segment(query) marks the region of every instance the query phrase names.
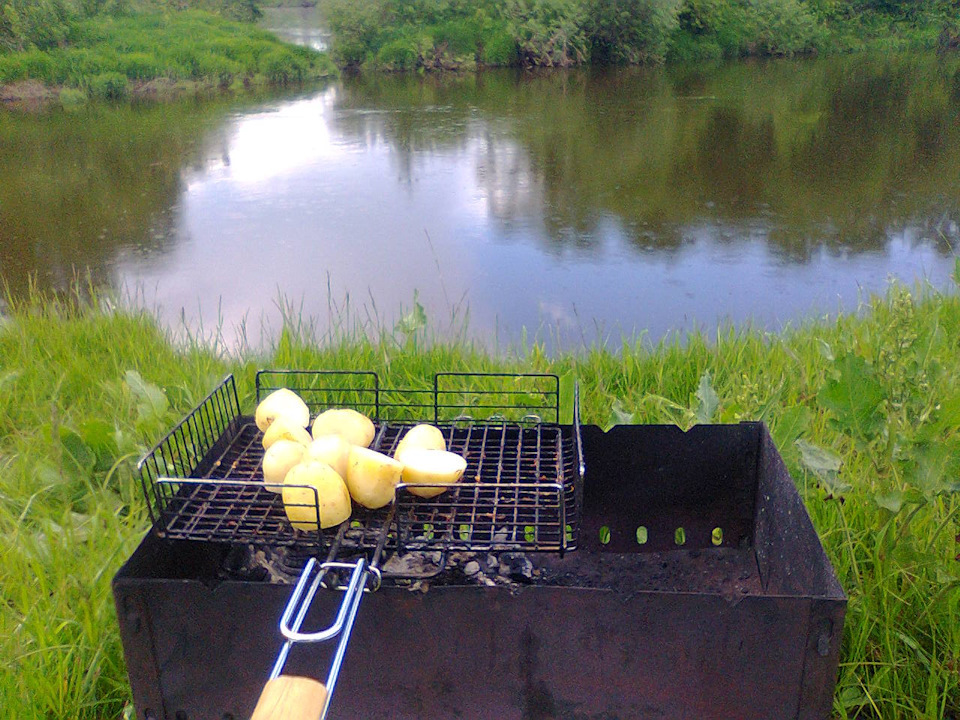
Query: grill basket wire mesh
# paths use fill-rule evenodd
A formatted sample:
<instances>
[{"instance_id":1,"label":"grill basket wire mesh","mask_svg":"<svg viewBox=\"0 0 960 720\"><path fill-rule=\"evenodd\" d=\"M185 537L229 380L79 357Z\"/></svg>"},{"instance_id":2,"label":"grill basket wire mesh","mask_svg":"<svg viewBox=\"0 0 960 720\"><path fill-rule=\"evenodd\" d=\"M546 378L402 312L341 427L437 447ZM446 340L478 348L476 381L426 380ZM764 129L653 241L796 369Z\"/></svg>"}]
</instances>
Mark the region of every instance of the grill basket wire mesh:
<instances>
[{"instance_id":1,"label":"grill basket wire mesh","mask_svg":"<svg viewBox=\"0 0 960 720\"><path fill-rule=\"evenodd\" d=\"M371 448L391 456L406 430L417 422L432 421L443 431L449 449L468 460L463 480L436 498L421 499L400 484L394 509L367 510L357 505L347 526L323 531L296 530L288 521L280 495L263 484L261 434L250 416L242 416L233 376L229 376L140 461L141 480L157 533L168 538L251 543L293 547L316 554L335 541L335 549L372 549L388 534L390 545L406 550L489 550L564 551L576 547L579 538L578 511L582 496L577 403L572 427L559 426L559 379L551 375L439 373L431 386L393 389L380 388L379 377L373 372L260 371L256 379L257 401L279 387L291 388L303 398L314 416L328 407L352 407L374 417L377 432Z\"/></svg>"}]
</instances>

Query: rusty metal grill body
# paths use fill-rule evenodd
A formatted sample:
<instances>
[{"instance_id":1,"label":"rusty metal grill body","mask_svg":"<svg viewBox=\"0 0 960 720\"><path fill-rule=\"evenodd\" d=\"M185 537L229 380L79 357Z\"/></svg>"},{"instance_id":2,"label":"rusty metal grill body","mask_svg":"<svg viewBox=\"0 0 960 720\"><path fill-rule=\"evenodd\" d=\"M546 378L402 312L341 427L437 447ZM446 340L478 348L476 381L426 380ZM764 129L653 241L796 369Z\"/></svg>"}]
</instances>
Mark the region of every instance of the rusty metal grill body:
<instances>
[{"instance_id":1,"label":"rusty metal grill body","mask_svg":"<svg viewBox=\"0 0 960 720\"><path fill-rule=\"evenodd\" d=\"M531 495L523 495L526 476L504 474L512 455L499 453L487 466L488 434L469 467L492 475L465 496L432 505L397 499L395 509L310 541L291 534L289 550L312 556L321 548L330 557L363 550L383 539L399 554L415 550L454 552L455 547L481 548L480 563L519 550L554 550L530 553L533 575L523 582L488 586L452 565L425 584L384 576L382 588L362 603L329 717L366 719L461 718L605 720L659 718L812 720L830 715L846 601L790 477L765 427L759 423L696 427L685 433L668 426L617 426L606 432L596 427L542 423L539 432L518 417L485 425L442 416L442 396L428 390L417 408L468 449L476 436L506 428L504 447L538 448L546 479L530 477ZM192 720L248 717L278 648L276 623L291 586L230 564L239 535L199 534L200 521L179 540L176 522L205 514L180 512L168 502L200 502L187 482L171 486L167 505L154 504L155 528L113 580L118 616L138 719ZM377 443L389 452L405 425L421 418L400 417L411 408L371 382L368 412L379 416ZM238 412L226 422L190 469L207 470L242 444L244 418ZM332 649L313 645L288 659L289 670L309 675L328 662ZM482 486L512 486L497 502L506 516L485 525L475 515L490 507ZM337 611L339 593L321 592L307 619L319 626ZM248 509L238 524L260 522L273 541L285 542L256 504L245 500L236 507ZM169 452L157 467L177 463ZM233 491L218 485L224 503ZM545 499L539 511L523 505Z\"/></svg>"}]
</instances>

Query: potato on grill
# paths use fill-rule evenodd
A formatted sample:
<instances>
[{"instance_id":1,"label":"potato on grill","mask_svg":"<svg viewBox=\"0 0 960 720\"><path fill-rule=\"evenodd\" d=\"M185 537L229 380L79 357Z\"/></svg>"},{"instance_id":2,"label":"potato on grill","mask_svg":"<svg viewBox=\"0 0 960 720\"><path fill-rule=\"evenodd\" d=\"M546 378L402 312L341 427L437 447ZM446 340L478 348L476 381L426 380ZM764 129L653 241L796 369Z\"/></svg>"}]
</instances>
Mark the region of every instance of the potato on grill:
<instances>
[{"instance_id":1,"label":"potato on grill","mask_svg":"<svg viewBox=\"0 0 960 720\"><path fill-rule=\"evenodd\" d=\"M372 421L361 413L352 409L342 408L328 410L318 415L314 421L312 428L313 439L328 435L339 435L352 445L367 448L373 440L375 435L375 427Z\"/></svg>"},{"instance_id":2,"label":"potato on grill","mask_svg":"<svg viewBox=\"0 0 960 720\"><path fill-rule=\"evenodd\" d=\"M413 494L423 498L432 498L440 495L461 479L467 464L466 460L459 455L443 450L412 448L404 451L402 458L403 469L402 474L402 482L410 486L406 488Z\"/></svg>"},{"instance_id":3,"label":"potato on grill","mask_svg":"<svg viewBox=\"0 0 960 720\"><path fill-rule=\"evenodd\" d=\"M304 426L294 424L285 417L278 417L269 426L263 436L262 443L265 450L267 450L276 442L283 439L297 442L305 446L309 445L313 441L309 434L306 430Z\"/></svg>"},{"instance_id":4,"label":"potato on grill","mask_svg":"<svg viewBox=\"0 0 960 720\"><path fill-rule=\"evenodd\" d=\"M396 486L400 481L403 465L393 458L365 447L354 446L350 452L346 481L351 497L358 503L370 509L376 509L393 502Z\"/></svg>"},{"instance_id":5,"label":"potato on grill","mask_svg":"<svg viewBox=\"0 0 960 720\"><path fill-rule=\"evenodd\" d=\"M266 451L263 458L263 474L267 489L273 492L280 493L282 488L276 486L283 484L286 474L304 458L307 448L302 444L295 441L282 439L275 442Z\"/></svg>"},{"instance_id":6,"label":"potato on grill","mask_svg":"<svg viewBox=\"0 0 960 720\"><path fill-rule=\"evenodd\" d=\"M317 530L317 519L321 528L329 528L340 524L349 518L352 510L350 495L342 478L331 466L318 461L307 461L293 467L286 475L282 495L285 511L293 527L303 530ZM316 488L315 494L310 488ZM297 485L309 487L293 487Z\"/></svg>"},{"instance_id":7,"label":"potato on grill","mask_svg":"<svg viewBox=\"0 0 960 720\"><path fill-rule=\"evenodd\" d=\"M324 462L334 468L342 478L346 478L350 451L353 446L340 435L324 435L312 441L307 447L307 458Z\"/></svg>"},{"instance_id":8,"label":"potato on grill","mask_svg":"<svg viewBox=\"0 0 960 720\"><path fill-rule=\"evenodd\" d=\"M282 388L273 392L261 401L256 409L255 416L255 421L261 432L266 432L272 423L278 418L285 418L290 425L305 428L310 422L310 413L308 407L298 395L289 389Z\"/></svg>"},{"instance_id":9,"label":"potato on grill","mask_svg":"<svg viewBox=\"0 0 960 720\"><path fill-rule=\"evenodd\" d=\"M446 450L446 443L442 431L437 427L427 424L418 424L407 431L398 444L394 453L394 457L402 462L401 454L410 449L421 449Z\"/></svg>"}]
</instances>

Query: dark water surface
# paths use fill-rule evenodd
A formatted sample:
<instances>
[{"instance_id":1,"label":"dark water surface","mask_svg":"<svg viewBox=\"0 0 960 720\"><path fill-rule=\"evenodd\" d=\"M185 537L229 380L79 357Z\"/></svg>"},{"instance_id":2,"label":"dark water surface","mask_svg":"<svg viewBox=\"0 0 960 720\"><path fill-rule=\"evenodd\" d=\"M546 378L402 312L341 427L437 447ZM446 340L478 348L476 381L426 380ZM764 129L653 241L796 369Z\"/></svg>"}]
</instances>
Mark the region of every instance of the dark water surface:
<instances>
[{"instance_id":1,"label":"dark water surface","mask_svg":"<svg viewBox=\"0 0 960 720\"><path fill-rule=\"evenodd\" d=\"M308 91L259 99L196 101L138 108L108 107L36 117L0 112L0 275L16 295L25 292L30 273L40 287L65 288L78 270L98 284L136 293L170 323L222 325L231 343L245 320L250 341L279 325L281 295L326 328L349 294L350 314L391 327L417 296L432 326L445 327L453 313L469 308L469 333L491 346L517 341L524 332L564 346L646 331L655 339L670 331L751 321L770 330L812 315L855 309L862 293L883 290L891 276L947 287L960 245L960 77L955 59L945 63L932 55L738 63L705 69L625 69L535 74L501 71L455 77L390 76L348 79Z\"/></svg>"}]
</instances>

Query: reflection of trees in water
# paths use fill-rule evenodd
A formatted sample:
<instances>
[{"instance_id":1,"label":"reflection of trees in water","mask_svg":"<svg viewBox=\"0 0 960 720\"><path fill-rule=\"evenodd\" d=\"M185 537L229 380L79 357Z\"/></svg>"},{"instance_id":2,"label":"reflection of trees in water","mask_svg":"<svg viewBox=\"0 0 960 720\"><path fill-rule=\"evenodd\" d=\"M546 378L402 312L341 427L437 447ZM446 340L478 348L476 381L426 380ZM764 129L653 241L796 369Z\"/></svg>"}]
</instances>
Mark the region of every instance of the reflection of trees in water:
<instances>
[{"instance_id":1,"label":"reflection of trees in water","mask_svg":"<svg viewBox=\"0 0 960 720\"><path fill-rule=\"evenodd\" d=\"M490 73L464 78L379 78L349 86L338 124L353 135L391 144L406 178L422 152L466 152L475 142L478 182L489 199L489 213L506 222L542 223L551 244L559 248L593 247L604 219L614 217L638 250L678 248L684 244L683 226L709 222L734 229L758 223L771 248L786 259L803 262L824 246L837 253L869 252L885 246L891 234L910 227L934 241L943 253L956 244L936 218L960 203L960 101L953 88L954 69L941 67L931 58L836 58L824 61L740 63L705 69L579 71L544 74ZM351 114L351 109L374 107L385 112L373 115Z\"/></svg>"},{"instance_id":2,"label":"reflection of trees in water","mask_svg":"<svg viewBox=\"0 0 960 720\"><path fill-rule=\"evenodd\" d=\"M43 116L6 115L0 118L0 188L0 268L14 295L23 294L34 277L40 289L67 290L76 278L89 279L95 286L113 286L115 263L126 248L145 257L167 254L175 241L170 210L177 200L181 184L181 168L195 155L205 118L222 112L217 104L182 103L142 108L124 107L96 107L82 114L57 113Z\"/></svg>"}]
</instances>

